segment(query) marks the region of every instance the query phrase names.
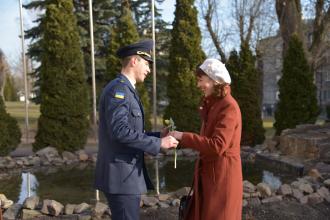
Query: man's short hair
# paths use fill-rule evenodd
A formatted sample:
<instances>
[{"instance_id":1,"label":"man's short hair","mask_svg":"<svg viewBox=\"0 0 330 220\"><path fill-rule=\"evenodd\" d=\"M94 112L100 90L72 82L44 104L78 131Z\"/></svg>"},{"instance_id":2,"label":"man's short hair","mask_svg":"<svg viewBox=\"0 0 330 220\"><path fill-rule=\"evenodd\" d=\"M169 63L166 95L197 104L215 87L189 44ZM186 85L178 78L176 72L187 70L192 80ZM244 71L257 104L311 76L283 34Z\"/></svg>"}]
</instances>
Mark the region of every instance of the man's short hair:
<instances>
[{"instance_id":1,"label":"man's short hair","mask_svg":"<svg viewBox=\"0 0 330 220\"><path fill-rule=\"evenodd\" d=\"M121 59L121 61L122 67L126 67L129 63L132 58L135 57L140 61L142 58L140 56L136 55L130 55L132 56L128 56Z\"/></svg>"}]
</instances>

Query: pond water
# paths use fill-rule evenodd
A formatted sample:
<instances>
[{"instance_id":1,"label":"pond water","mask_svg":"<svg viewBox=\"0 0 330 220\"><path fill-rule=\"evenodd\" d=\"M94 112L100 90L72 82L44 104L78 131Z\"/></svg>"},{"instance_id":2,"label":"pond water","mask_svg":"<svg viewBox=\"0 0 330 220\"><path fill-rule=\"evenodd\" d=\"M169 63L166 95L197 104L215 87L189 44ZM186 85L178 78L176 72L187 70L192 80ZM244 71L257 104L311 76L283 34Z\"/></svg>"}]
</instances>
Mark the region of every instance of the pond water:
<instances>
[{"instance_id":1,"label":"pond water","mask_svg":"<svg viewBox=\"0 0 330 220\"><path fill-rule=\"evenodd\" d=\"M94 166L86 164L79 164L74 166L60 167L44 167L36 171L31 172L28 176L26 172L15 174L11 178L0 180L0 193L2 193L15 202L22 203L28 194L27 189L27 179L30 178L30 195L37 195L43 199L53 199L65 204L70 203L81 203L83 202L92 203L95 197L95 191L93 188ZM175 191L182 187L191 185L195 159L183 159L179 158L177 162L177 169L174 169L173 158L162 158L157 160L146 160L149 173L152 180L156 185L156 170L158 170L159 189L160 193L163 193ZM256 184L260 182L266 182L276 189L283 183L293 181L297 176L270 169L266 170L256 164L247 163L243 163L243 175L244 179ZM101 192L101 201L105 201ZM155 191L151 191L150 194L155 194Z\"/></svg>"}]
</instances>

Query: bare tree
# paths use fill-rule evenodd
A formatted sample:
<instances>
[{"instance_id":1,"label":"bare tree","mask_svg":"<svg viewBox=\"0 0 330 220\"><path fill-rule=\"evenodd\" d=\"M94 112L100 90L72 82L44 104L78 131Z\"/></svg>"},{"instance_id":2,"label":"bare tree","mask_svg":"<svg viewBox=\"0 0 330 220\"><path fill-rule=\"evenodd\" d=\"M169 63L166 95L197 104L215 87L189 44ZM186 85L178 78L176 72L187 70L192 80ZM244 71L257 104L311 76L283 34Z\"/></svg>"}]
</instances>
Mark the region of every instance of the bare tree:
<instances>
[{"instance_id":1,"label":"bare tree","mask_svg":"<svg viewBox=\"0 0 330 220\"><path fill-rule=\"evenodd\" d=\"M220 8L219 1L213 0L200 0L200 11L205 24L205 29L209 36L216 50L222 61L226 61L224 45L228 45L228 41L233 41L230 43L236 47L243 43L249 43L254 49L259 39L275 34L276 26L277 25L276 16L274 5L272 0L235 0L225 8L224 7ZM224 22L231 23L230 27L225 27ZM224 13L229 12L230 16ZM231 15L233 19L230 18Z\"/></svg>"},{"instance_id":2,"label":"bare tree","mask_svg":"<svg viewBox=\"0 0 330 220\"><path fill-rule=\"evenodd\" d=\"M5 56L1 49L0 50L0 95L2 98L4 94L4 90L6 79L7 74L11 73L10 72L10 69Z\"/></svg>"},{"instance_id":3,"label":"bare tree","mask_svg":"<svg viewBox=\"0 0 330 220\"><path fill-rule=\"evenodd\" d=\"M218 12L217 7L216 0L210 0L204 1L202 0L200 3L201 12L206 24L206 28L210 36L215 47L223 62L226 62L226 58L224 50L221 46L221 42L223 42L221 39L219 31L220 27L219 26L218 17Z\"/></svg>"},{"instance_id":4,"label":"bare tree","mask_svg":"<svg viewBox=\"0 0 330 220\"><path fill-rule=\"evenodd\" d=\"M306 29L302 25L302 5L300 0L276 0L276 9L278 20L280 25L281 35L283 39L284 43L284 53L287 48L288 41L291 35L295 33L299 35L304 43L309 60L312 67L316 68L325 51L329 48L329 40L326 35L329 30L330 26L330 0L316 0L304 1L304 10L309 14L307 14L309 18L313 19L312 26L310 30L313 30L311 37L307 38L303 36L309 35L305 33ZM307 39L310 42L306 42Z\"/></svg>"}]
</instances>

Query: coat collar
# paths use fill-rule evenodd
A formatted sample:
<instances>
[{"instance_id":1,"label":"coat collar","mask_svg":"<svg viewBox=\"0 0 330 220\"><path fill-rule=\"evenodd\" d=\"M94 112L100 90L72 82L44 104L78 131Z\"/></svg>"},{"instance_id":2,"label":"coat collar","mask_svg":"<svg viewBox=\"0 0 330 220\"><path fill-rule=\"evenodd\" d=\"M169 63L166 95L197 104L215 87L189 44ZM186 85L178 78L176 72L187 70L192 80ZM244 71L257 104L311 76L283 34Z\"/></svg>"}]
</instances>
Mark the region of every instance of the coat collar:
<instances>
[{"instance_id":1,"label":"coat collar","mask_svg":"<svg viewBox=\"0 0 330 220\"><path fill-rule=\"evenodd\" d=\"M135 99L137 100L139 104L143 115L144 115L143 105L142 104L138 94L136 90L130 82L128 78L125 75L121 74L120 74L118 75L119 81L120 79L122 83L126 84L134 95Z\"/></svg>"},{"instance_id":2,"label":"coat collar","mask_svg":"<svg viewBox=\"0 0 330 220\"><path fill-rule=\"evenodd\" d=\"M119 79L123 81L123 83L125 83L130 89L134 94L136 94L136 90L135 89L129 80L126 76L120 73L118 76Z\"/></svg>"}]
</instances>

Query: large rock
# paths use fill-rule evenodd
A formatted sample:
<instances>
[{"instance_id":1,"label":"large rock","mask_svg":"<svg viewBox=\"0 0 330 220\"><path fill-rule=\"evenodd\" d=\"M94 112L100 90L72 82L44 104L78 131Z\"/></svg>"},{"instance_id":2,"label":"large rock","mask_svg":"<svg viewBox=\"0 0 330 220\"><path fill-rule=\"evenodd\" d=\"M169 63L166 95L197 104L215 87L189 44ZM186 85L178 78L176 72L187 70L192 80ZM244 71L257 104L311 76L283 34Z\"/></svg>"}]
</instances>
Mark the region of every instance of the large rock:
<instances>
[{"instance_id":1,"label":"large rock","mask_svg":"<svg viewBox=\"0 0 330 220\"><path fill-rule=\"evenodd\" d=\"M90 207L91 206L86 203L82 203L80 204L75 206L74 211L74 213L79 214L84 212L90 208Z\"/></svg>"},{"instance_id":2,"label":"large rock","mask_svg":"<svg viewBox=\"0 0 330 220\"><path fill-rule=\"evenodd\" d=\"M63 151L62 153L62 157L64 161L77 161L78 159L78 158L74 153L67 151Z\"/></svg>"},{"instance_id":3,"label":"large rock","mask_svg":"<svg viewBox=\"0 0 330 220\"><path fill-rule=\"evenodd\" d=\"M39 197L37 196L33 196L29 197L24 201L23 208L28 209L34 210L38 205L39 203Z\"/></svg>"},{"instance_id":4,"label":"large rock","mask_svg":"<svg viewBox=\"0 0 330 220\"><path fill-rule=\"evenodd\" d=\"M260 192L262 197L268 197L272 195L272 193L271 189L269 185L265 183L259 183L257 186L258 191Z\"/></svg>"},{"instance_id":5,"label":"large rock","mask_svg":"<svg viewBox=\"0 0 330 220\"><path fill-rule=\"evenodd\" d=\"M142 200L144 205L148 207L156 206L159 201L158 199L152 196L142 196Z\"/></svg>"},{"instance_id":6,"label":"large rock","mask_svg":"<svg viewBox=\"0 0 330 220\"><path fill-rule=\"evenodd\" d=\"M330 188L330 179L328 179L323 182L323 183L326 187Z\"/></svg>"},{"instance_id":7,"label":"large rock","mask_svg":"<svg viewBox=\"0 0 330 220\"><path fill-rule=\"evenodd\" d=\"M278 190L278 191L280 195L285 195L283 196L287 195L291 195L292 194L292 190L291 186L287 184L282 184L284 185L281 185L279 189Z\"/></svg>"},{"instance_id":8,"label":"large rock","mask_svg":"<svg viewBox=\"0 0 330 220\"><path fill-rule=\"evenodd\" d=\"M75 152L76 154L77 156L78 154L79 161L83 162L88 160L88 154L83 150L79 150Z\"/></svg>"},{"instance_id":9,"label":"large rock","mask_svg":"<svg viewBox=\"0 0 330 220\"><path fill-rule=\"evenodd\" d=\"M309 195L308 196L308 203L313 204L317 204L323 202L323 198L317 193L313 193Z\"/></svg>"},{"instance_id":10,"label":"large rock","mask_svg":"<svg viewBox=\"0 0 330 220\"><path fill-rule=\"evenodd\" d=\"M49 146L49 147L44 148L36 152L36 155L40 157L43 156L48 156L46 157L50 156L57 157L59 156L59 154L56 148L52 147Z\"/></svg>"},{"instance_id":11,"label":"large rock","mask_svg":"<svg viewBox=\"0 0 330 220\"><path fill-rule=\"evenodd\" d=\"M298 189L294 188L293 187L292 192L293 197L297 199L297 200L301 199L304 195L302 191Z\"/></svg>"},{"instance_id":12,"label":"large rock","mask_svg":"<svg viewBox=\"0 0 330 220\"><path fill-rule=\"evenodd\" d=\"M159 202L158 205L160 208L169 208L169 204L168 204L165 202Z\"/></svg>"},{"instance_id":13,"label":"large rock","mask_svg":"<svg viewBox=\"0 0 330 220\"><path fill-rule=\"evenodd\" d=\"M279 139L280 140L279 148L283 155L288 155L303 159L319 159L323 161L330 161L330 129L328 124L322 126L318 125L307 124L309 125L300 125L293 129L288 129L283 131Z\"/></svg>"},{"instance_id":14,"label":"large rock","mask_svg":"<svg viewBox=\"0 0 330 220\"><path fill-rule=\"evenodd\" d=\"M308 175L312 177L317 180L318 179L323 179L323 178L320 172L316 169L311 169L310 171L309 169Z\"/></svg>"},{"instance_id":15,"label":"large rock","mask_svg":"<svg viewBox=\"0 0 330 220\"><path fill-rule=\"evenodd\" d=\"M15 204L11 206L4 212L3 217L4 220L14 220L18 219L18 217L19 213L22 208L22 205L18 204Z\"/></svg>"},{"instance_id":16,"label":"large rock","mask_svg":"<svg viewBox=\"0 0 330 220\"><path fill-rule=\"evenodd\" d=\"M174 195L178 197L179 198L181 198L183 196L188 195L189 191L190 191L190 187L184 187L174 192Z\"/></svg>"},{"instance_id":17,"label":"large rock","mask_svg":"<svg viewBox=\"0 0 330 220\"><path fill-rule=\"evenodd\" d=\"M44 199L43 204L41 211L44 214L52 215L53 216L57 216L63 212L64 206L60 203L54 200L45 200Z\"/></svg>"},{"instance_id":18,"label":"large rock","mask_svg":"<svg viewBox=\"0 0 330 220\"><path fill-rule=\"evenodd\" d=\"M327 199L330 195L329 191L326 187L322 187L318 189L317 192L322 198Z\"/></svg>"},{"instance_id":19,"label":"large rock","mask_svg":"<svg viewBox=\"0 0 330 220\"><path fill-rule=\"evenodd\" d=\"M244 180L243 183L243 191L247 193L251 193L255 192L256 188L252 183L246 180Z\"/></svg>"},{"instance_id":20,"label":"large rock","mask_svg":"<svg viewBox=\"0 0 330 220\"><path fill-rule=\"evenodd\" d=\"M7 209L15 203L11 200L7 199L7 198L4 194L0 194L0 200L1 206L3 209Z\"/></svg>"},{"instance_id":21,"label":"large rock","mask_svg":"<svg viewBox=\"0 0 330 220\"><path fill-rule=\"evenodd\" d=\"M309 193L313 193L313 191L314 191L312 187L309 183L301 181L295 181L291 183L291 186L300 190L303 192L307 193L311 194Z\"/></svg>"},{"instance_id":22,"label":"large rock","mask_svg":"<svg viewBox=\"0 0 330 220\"><path fill-rule=\"evenodd\" d=\"M22 212L22 220L31 220L36 219L41 216L43 215L40 211L27 209L23 209Z\"/></svg>"},{"instance_id":23,"label":"large rock","mask_svg":"<svg viewBox=\"0 0 330 220\"><path fill-rule=\"evenodd\" d=\"M99 202L97 202L94 209L93 210L93 216L95 216L97 218L101 218L106 211L107 211L108 207L106 204Z\"/></svg>"},{"instance_id":24,"label":"large rock","mask_svg":"<svg viewBox=\"0 0 330 220\"><path fill-rule=\"evenodd\" d=\"M168 194L159 194L158 197L159 201L167 201L170 197L170 195Z\"/></svg>"},{"instance_id":25,"label":"large rock","mask_svg":"<svg viewBox=\"0 0 330 220\"><path fill-rule=\"evenodd\" d=\"M265 198L260 202L265 203L277 202L282 201L282 196L276 195L278 196L273 196Z\"/></svg>"},{"instance_id":26,"label":"large rock","mask_svg":"<svg viewBox=\"0 0 330 220\"><path fill-rule=\"evenodd\" d=\"M173 199L171 203L172 206L179 206L180 202L180 200L178 199Z\"/></svg>"},{"instance_id":27,"label":"large rock","mask_svg":"<svg viewBox=\"0 0 330 220\"><path fill-rule=\"evenodd\" d=\"M66 204L64 209L64 213L67 215L69 215L73 214L74 210L74 209L76 205L72 204Z\"/></svg>"}]
</instances>

